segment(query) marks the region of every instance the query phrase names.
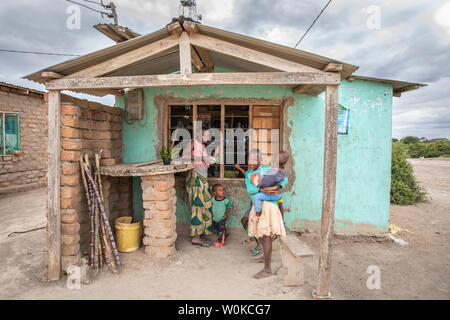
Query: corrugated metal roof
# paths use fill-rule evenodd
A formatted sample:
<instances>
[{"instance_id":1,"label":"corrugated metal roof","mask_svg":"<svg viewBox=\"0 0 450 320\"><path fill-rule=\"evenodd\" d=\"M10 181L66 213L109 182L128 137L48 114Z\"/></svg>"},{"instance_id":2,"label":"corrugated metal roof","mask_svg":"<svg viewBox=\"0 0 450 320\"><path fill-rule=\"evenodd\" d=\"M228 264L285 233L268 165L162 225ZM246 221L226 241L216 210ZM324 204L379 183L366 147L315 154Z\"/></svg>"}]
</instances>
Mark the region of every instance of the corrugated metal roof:
<instances>
[{"instance_id":1,"label":"corrugated metal roof","mask_svg":"<svg viewBox=\"0 0 450 320\"><path fill-rule=\"evenodd\" d=\"M44 96L45 92L34 89L31 89L29 88L16 85L0 81L0 87L4 87L18 90L23 92L19 92L17 93L24 94L33 93Z\"/></svg>"},{"instance_id":2,"label":"corrugated metal roof","mask_svg":"<svg viewBox=\"0 0 450 320\"><path fill-rule=\"evenodd\" d=\"M203 25L197 23L198 33L269 54L321 70L329 63L338 63L343 65L342 77L346 78L352 75L358 68L357 66L308 52L235 33ZM44 84L48 79L41 77L41 71L51 71L66 76L87 68L164 38L171 35L166 27L149 34L118 43L112 46L44 69L26 76L24 78ZM150 58L130 65L105 75L106 76L121 76L165 74L179 70L179 49L175 47ZM207 50L215 66L235 71L246 72L259 72L278 71L271 68ZM356 77L361 80L392 83L395 92L403 92L415 89L425 85L407 82L359 76Z\"/></svg>"}]
</instances>

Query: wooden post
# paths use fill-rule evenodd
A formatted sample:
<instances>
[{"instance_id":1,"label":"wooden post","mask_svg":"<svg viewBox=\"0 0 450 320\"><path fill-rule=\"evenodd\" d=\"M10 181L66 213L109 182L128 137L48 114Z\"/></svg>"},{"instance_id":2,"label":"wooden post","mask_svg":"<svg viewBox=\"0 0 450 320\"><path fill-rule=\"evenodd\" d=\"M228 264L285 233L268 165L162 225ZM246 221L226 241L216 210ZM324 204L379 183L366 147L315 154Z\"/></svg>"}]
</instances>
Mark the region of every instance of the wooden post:
<instances>
[{"instance_id":1,"label":"wooden post","mask_svg":"<svg viewBox=\"0 0 450 320\"><path fill-rule=\"evenodd\" d=\"M313 294L315 298L322 299L330 298L330 290L331 258L331 243L334 230L335 197L336 189L336 174L337 152L337 133L338 127L337 123L338 117L338 85L327 85L325 92L325 129L324 152L323 187L322 214L320 248L319 259L318 282L316 292Z\"/></svg>"},{"instance_id":2,"label":"wooden post","mask_svg":"<svg viewBox=\"0 0 450 320\"><path fill-rule=\"evenodd\" d=\"M187 32L182 32L182 33L180 37L179 49L180 55L180 74L183 75L191 74L192 72L191 50L189 38L189 36Z\"/></svg>"},{"instance_id":3,"label":"wooden post","mask_svg":"<svg viewBox=\"0 0 450 320\"><path fill-rule=\"evenodd\" d=\"M48 281L60 280L61 266L60 229L60 140L60 129L61 119L60 114L61 96L59 91L50 90L48 96L48 250Z\"/></svg>"}]
</instances>

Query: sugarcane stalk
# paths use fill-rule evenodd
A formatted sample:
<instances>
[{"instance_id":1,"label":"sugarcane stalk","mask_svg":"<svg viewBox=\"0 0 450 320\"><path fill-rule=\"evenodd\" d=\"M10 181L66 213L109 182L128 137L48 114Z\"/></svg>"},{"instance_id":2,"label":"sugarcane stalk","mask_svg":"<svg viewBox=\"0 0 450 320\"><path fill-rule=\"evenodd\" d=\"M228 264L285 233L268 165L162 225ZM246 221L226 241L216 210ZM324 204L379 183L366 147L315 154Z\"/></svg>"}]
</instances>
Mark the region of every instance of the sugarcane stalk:
<instances>
[{"instance_id":1,"label":"sugarcane stalk","mask_svg":"<svg viewBox=\"0 0 450 320\"><path fill-rule=\"evenodd\" d=\"M97 269L99 268L99 256L98 258L99 248L98 244L99 238L99 228L98 230L99 224L99 211L97 203L96 203L94 211L94 268ZM93 182L96 183L96 177Z\"/></svg>"},{"instance_id":2,"label":"sugarcane stalk","mask_svg":"<svg viewBox=\"0 0 450 320\"><path fill-rule=\"evenodd\" d=\"M96 152L95 156L95 160L97 177L97 181L99 188L101 199L103 203L104 201L103 191L102 184L100 170L100 165L99 160L101 156L102 152L102 150L101 148L98 155ZM100 257L99 255L100 268L102 268L103 264L102 257L102 250L100 250L99 253ZM102 218L98 213L99 219L98 224L99 222L101 226L102 220ZM99 241L101 244L101 238L99 234ZM101 233L101 227L100 230L97 232Z\"/></svg>"},{"instance_id":3,"label":"sugarcane stalk","mask_svg":"<svg viewBox=\"0 0 450 320\"><path fill-rule=\"evenodd\" d=\"M120 266L120 260L117 248L112 231L111 227L109 222L103 205L97 188L93 181L92 177L88 171L86 171L86 174L89 181L93 188L96 201L98 204L105 223L106 229L107 229L111 244L114 255L116 259L117 266Z\"/></svg>"},{"instance_id":4,"label":"sugarcane stalk","mask_svg":"<svg viewBox=\"0 0 450 320\"><path fill-rule=\"evenodd\" d=\"M106 230L105 224L102 225L103 231L103 239L104 247L105 259L108 259L107 262L111 269L111 270L114 274L118 274L119 273L115 262L114 262L111 245L109 241L109 239L106 234L107 233Z\"/></svg>"}]
</instances>

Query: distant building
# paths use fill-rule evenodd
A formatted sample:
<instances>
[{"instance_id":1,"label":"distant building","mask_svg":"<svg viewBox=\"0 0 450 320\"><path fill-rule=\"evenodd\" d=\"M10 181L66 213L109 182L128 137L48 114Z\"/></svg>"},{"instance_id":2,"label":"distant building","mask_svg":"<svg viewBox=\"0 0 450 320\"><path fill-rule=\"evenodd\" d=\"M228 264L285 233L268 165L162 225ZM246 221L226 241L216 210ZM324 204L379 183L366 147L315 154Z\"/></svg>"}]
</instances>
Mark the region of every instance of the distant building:
<instances>
[{"instance_id":1,"label":"distant building","mask_svg":"<svg viewBox=\"0 0 450 320\"><path fill-rule=\"evenodd\" d=\"M46 112L43 92L6 83L0 81L0 196L5 194L18 192L45 186L47 139L47 133Z\"/></svg>"}]
</instances>

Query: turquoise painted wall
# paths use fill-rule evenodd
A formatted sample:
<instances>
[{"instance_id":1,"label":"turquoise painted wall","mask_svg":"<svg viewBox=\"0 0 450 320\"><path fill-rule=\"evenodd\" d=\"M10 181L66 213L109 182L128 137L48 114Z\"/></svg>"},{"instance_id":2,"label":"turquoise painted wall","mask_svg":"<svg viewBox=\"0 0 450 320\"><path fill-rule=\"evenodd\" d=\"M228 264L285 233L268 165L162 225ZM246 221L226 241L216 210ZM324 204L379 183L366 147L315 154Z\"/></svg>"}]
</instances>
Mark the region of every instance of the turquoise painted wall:
<instances>
[{"instance_id":1,"label":"turquoise painted wall","mask_svg":"<svg viewBox=\"0 0 450 320\"><path fill-rule=\"evenodd\" d=\"M321 214L324 129L324 95L313 97L305 95L294 95L291 89L279 86L214 86L210 87L178 88L172 87L144 89L144 119L131 125L123 122L123 159L125 163L153 160L157 158L158 131L157 112L154 102L154 96L166 95L181 98L204 98L211 97L234 98L263 98L270 99L288 97L294 98L294 104L289 107L285 128L290 129L289 143L292 151L293 169L295 176L292 186L284 195L286 212L285 219L287 226L296 229L307 227L316 227L320 224ZM388 84L362 81L344 82L339 86L339 103L350 108L349 131L347 135L338 134L337 192L336 197L336 230L343 232L369 233L374 232L386 232L388 228L391 151L392 105L392 87ZM228 198L233 202L233 211L229 223L229 227L239 227L239 220L250 205L242 182L224 182ZM177 222L188 223L190 215L182 180L177 182ZM134 210L137 218L142 216L142 202L139 190L140 179L134 178ZM115 105L124 108L123 99L118 98Z\"/></svg>"}]
</instances>

